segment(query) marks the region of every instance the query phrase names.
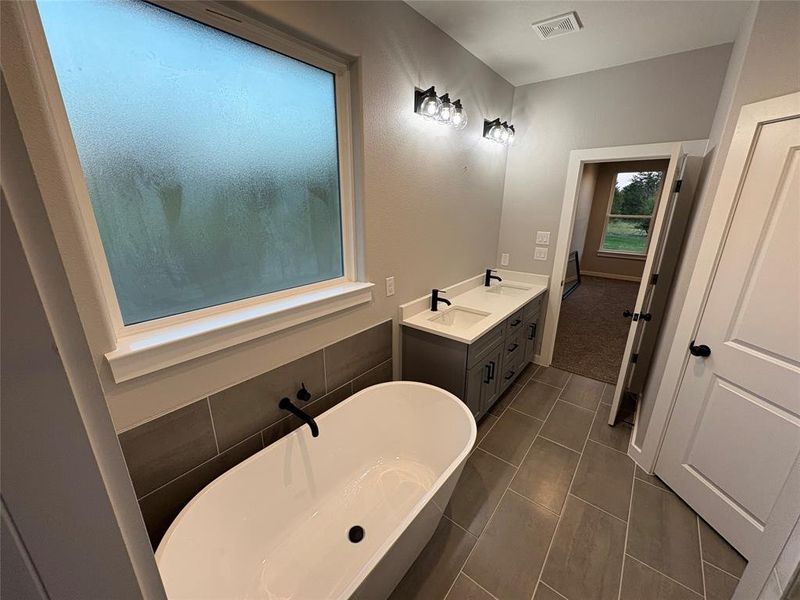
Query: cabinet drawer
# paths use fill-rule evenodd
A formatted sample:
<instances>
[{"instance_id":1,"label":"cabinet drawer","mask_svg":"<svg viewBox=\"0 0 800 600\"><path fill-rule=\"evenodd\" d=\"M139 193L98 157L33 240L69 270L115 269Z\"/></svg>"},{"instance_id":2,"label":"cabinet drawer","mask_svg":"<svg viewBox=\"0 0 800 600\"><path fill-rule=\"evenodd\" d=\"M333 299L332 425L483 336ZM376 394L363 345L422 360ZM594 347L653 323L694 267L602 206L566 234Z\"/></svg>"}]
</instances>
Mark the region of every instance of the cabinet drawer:
<instances>
[{"instance_id":1,"label":"cabinet drawer","mask_svg":"<svg viewBox=\"0 0 800 600\"><path fill-rule=\"evenodd\" d=\"M482 336L477 340L468 346L467 361L467 367L468 369L475 365L494 345L503 338L505 324L501 323Z\"/></svg>"},{"instance_id":2,"label":"cabinet drawer","mask_svg":"<svg viewBox=\"0 0 800 600\"><path fill-rule=\"evenodd\" d=\"M505 333L506 337L512 336L518 331L522 330L523 318L523 309L520 309L509 317L506 321Z\"/></svg>"}]
</instances>

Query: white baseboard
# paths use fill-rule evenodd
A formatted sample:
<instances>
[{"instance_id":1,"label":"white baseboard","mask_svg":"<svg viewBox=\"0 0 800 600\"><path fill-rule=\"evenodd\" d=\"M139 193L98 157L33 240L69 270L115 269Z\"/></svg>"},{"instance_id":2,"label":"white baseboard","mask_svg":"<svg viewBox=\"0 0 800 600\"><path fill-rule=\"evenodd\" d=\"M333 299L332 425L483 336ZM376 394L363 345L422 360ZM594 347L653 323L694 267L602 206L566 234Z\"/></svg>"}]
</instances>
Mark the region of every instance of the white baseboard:
<instances>
[{"instance_id":1,"label":"white baseboard","mask_svg":"<svg viewBox=\"0 0 800 600\"><path fill-rule=\"evenodd\" d=\"M639 276L633 276L617 274L588 271L581 270L581 275L620 280L640 282L642 278Z\"/></svg>"}]
</instances>

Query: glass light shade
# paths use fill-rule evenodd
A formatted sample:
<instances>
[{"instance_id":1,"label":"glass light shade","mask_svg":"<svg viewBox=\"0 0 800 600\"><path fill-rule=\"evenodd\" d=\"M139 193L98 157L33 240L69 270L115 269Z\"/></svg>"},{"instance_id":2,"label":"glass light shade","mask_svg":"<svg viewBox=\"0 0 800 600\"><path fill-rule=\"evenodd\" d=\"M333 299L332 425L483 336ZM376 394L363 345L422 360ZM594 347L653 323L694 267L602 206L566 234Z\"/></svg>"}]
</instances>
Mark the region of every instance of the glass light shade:
<instances>
[{"instance_id":1,"label":"glass light shade","mask_svg":"<svg viewBox=\"0 0 800 600\"><path fill-rule=\"evenodd\" d=\"M506 143L510 145L511 145L515 137L515 132L510 126L507 130L508 133Z\"/></svg>"},{"instance_id":2,"label":"glass light shade","mask_svg":"<svg viewBox=\"0 0 800 600\"><path fill-rule=\"evenodd\" d=\"M465 128L467 124L467 117L466 113L463 108L463 107L456 105L452 116L451 123L453 127L459 130Z\"/></svg>"},{"instance_id":3,"label":"glass light shade","mask_svg":"<svg viewBox=\"0 0 800 600\"><path fill-rule=\"evenodd\" d=\"M428 118L436 118L439 112L439 110L442 104L441 100L435 95L431 95L425 97L420 104L419 113Z\"/></svg>"},{"instance_id":4,"label":"glass light shade","mask_svg":"<svg viewBox=\"0 0 800 600\"><path fill-rule=\"evenodd\" d=\"M499 143L503 143L503 129L504 129L501 125L497 124L497 125L492 126L489 132L489 137L494 141Z\"/></svg>"},{"instance_id":5,"label":"glass light shade","mask_svg":"<svg viewBox=\"0 0 800 600\"><path fill-rule=\"evenodd\" d=\"M447 100L444 100L439 107L438 113L436 118L443 123L451 123L455 109L452 103Z\"/></svg>"}]
</instances>

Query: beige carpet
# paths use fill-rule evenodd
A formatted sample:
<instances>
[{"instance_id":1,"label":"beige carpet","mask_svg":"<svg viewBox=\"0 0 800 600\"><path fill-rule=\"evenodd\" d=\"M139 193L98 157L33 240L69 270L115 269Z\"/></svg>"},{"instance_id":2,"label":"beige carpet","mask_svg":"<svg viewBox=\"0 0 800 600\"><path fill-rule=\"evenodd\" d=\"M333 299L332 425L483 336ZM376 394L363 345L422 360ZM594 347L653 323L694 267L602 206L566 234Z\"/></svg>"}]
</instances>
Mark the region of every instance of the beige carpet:
<instances>
[{"instance_id":1,"label":"beige carpet","mask_svg":"<svg viewBox=\"0 0 800 600\"><path fill-rule=\"evenodd\" d=\"M631 320L621 316L624 310L633 308L639 286L638 282L625 281L583 276L580 286L562 302L552 365L557 368L614 384L618 375Z\"/></svg>"}]
</instances>

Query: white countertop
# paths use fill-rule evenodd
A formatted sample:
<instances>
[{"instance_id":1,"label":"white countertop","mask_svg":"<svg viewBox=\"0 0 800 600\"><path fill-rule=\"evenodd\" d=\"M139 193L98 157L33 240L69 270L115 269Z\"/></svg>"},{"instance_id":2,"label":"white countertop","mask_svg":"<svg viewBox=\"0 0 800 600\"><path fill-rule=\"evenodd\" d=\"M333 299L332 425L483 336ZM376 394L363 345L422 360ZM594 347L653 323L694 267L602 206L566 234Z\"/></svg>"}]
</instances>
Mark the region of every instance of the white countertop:
<instances>
[{"instance_id":1,"label":"white countertop","mask_svg":"<svg viewBox=\"0 0 800 600\"><path fill-rule=\"evenodd\" d=\"M441 296L451 302L451 307L441 303L438 311L430 311L430 295L402 306L400 324L468 344L473 342L535 298L543 294L548 288L548 277L534 274L506 271L497 271L503 279L502 285L493 280L492 288L499 285L513 286L519 288L529 288L507 296L490 292L483 285L483 275L452 286L452 291L457 295L447 294ZM457 307L488 314L473 324L450 326L430 320Z\"/></svg>"}]
</instances>

